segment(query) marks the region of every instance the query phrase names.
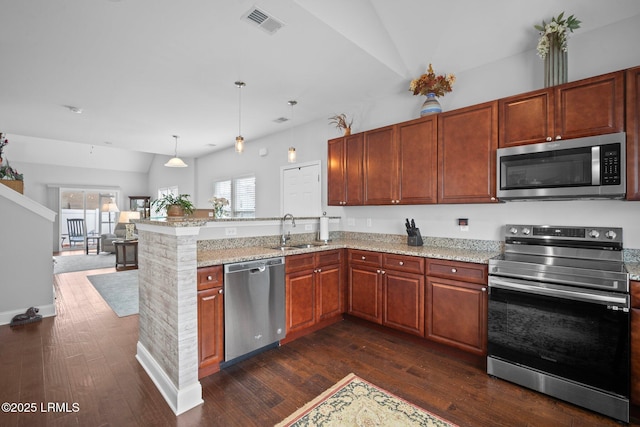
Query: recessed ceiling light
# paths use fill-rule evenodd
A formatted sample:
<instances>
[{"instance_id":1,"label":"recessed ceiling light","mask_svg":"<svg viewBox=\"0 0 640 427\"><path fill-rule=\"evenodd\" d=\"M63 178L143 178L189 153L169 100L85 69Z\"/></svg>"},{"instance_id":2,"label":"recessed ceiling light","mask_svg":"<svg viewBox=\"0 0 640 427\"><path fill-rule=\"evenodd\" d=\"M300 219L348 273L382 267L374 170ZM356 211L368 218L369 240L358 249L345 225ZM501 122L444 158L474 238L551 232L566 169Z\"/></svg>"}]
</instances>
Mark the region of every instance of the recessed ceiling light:
<instances>
[{"instance_id":1,"label":"recessed ceiling light","mask_svg":"<svg viewBox=\"0 0 640 427\"><path fill-rule=\"evenodd\" d=\"M273 120L274 122L279 124L282 123L283 123L289 120L289 118L284 117L280 117L278 118Z\"/></svg>"},{"instance_id":2,"label":"recessed ceiling light","mask_svg":"<svg viewBox=\"0 0 640 427\"><path fill-rule=\"evenodd\" d=\"M218 145L214 143L210 143L206 145L209 145L207 146L215 147Z\"/></svg>"},{"instance_id":3,"label":"recessed ceiling light","mask_svg":"<svg viewBox=\"0 0 640 427\"><path fill-rule=\"evenodd\" d=\"M108 141L105 141L104 144L107 145L112 145L112 142Z\"/></svg>"}]
</instances>

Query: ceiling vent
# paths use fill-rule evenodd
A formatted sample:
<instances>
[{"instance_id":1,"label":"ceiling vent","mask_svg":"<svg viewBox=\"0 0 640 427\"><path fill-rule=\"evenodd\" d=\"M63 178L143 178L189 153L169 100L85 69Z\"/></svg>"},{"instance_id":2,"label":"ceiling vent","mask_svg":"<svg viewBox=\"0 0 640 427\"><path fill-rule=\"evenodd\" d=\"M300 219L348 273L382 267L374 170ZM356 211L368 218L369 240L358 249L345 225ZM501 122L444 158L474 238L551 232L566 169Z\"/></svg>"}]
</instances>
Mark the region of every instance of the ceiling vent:
<instances>
[{"instance_id":1,"label":"ceiling vent","mask_svg":"<svg viewBox=\"0 0 640 427\"><path fill-rule=\"evenodd\" d=\"M274 120L273 121L278 124L283 123L289 120L288 118L284 117L280 117Z\"/></svg>"},{"instance_id":2,"label":"ceiling vent","mask_svg":"<svg viewBox=\"0 0 640 427\"><path fill-rule=\"evenodd\" d=\"M252 8L242 15L241 19L255 26L272 35L285 25L280 21L271 16L266 12L256 7L252 7Z\"/></svg>"}]
</instances>

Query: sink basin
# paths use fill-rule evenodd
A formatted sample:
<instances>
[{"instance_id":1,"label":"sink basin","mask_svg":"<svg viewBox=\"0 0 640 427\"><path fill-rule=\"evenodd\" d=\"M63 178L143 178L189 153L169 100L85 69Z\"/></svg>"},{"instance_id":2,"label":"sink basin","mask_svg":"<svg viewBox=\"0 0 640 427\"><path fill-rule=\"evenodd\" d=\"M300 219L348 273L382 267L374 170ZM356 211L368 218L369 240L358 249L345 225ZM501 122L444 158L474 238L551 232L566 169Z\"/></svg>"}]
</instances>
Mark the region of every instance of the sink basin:
<instances>
[{"instance_id":1,"label":"sink basin","mask_svg":"<svg viewBox=\"0 0 640 427\"><path fill-rule=\"evenodd\" d=\"M293 246L274 246L276 247L271 247L268 249L282 250L282 251L298 249L297 247Z\"/></svg>"},{"instance_id":2,"label":"sink basin","mask_svg":"<svg viewBox=\"0 0 640 427\"><path fill-rule=\"evenodd\" d=\"M270 247L270 249L283 250L281 251L300 249L305 249L317 247L321 246L325 246L325 244L321 243L308 243L306 244L300 244L294 245L280 246Z\"/></svg>"}]
</instances>

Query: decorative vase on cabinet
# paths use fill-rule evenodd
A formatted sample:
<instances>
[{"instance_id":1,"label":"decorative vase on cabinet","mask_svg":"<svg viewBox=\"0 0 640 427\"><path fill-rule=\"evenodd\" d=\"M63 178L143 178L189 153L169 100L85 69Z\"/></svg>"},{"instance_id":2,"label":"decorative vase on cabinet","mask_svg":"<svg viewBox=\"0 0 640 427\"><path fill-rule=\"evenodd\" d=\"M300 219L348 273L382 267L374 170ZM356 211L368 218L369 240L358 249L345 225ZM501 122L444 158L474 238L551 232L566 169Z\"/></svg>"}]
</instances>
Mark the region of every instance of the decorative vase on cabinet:
<instances>
[{"instance_id":1,"label":"decorative vase on cabinet","mask_svg":"<svg viewBox=\"0 0 640 427\"><path fill-rule=\"evenodd\" d=\"M420 116L422 117L442 112L441 106L435 94L433 93L427 93L426 98L421 108L420 112Z\"/></svg>"},{"instance_id":2,"label":"decorative vase on cabinet","mask_svg":"<svg viewBox=\"0 0 640 427\"><path fill-rule=\"evenodd\" d=\"M549 37L549 50L544 59L544 71L545 75L544 80L544 86L549 87L567 83L568 79L568 55L567 51L563 50L560 41L555 37Z\"/></svg>"}]
</instances>

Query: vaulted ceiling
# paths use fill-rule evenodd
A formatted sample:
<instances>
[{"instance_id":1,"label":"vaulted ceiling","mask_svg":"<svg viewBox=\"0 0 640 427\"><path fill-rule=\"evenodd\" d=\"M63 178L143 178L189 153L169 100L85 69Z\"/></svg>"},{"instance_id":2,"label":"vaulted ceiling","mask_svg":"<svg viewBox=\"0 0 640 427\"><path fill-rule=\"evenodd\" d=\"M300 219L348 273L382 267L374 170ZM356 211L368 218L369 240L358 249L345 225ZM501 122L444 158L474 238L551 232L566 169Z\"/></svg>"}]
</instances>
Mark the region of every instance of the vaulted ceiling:
<instances>
[{"instance_id":1,"label":"vaulted ceiling","mask_svg":"<svg viewBox=\"0 0 640 427\"><path fill-rule=\"evenodd\" d=\"M294 124L327 117L373 99L407 91L409 81L423 72L431 61L438 72L457 74L500 59L535 49L537 34L533 26L564 11L581 19L581 34L640 14L640 3L636 0L535 0L452 0L439 2L428 0L90 0L0 0L0 130L7 133L96 145L104 145L166 155L174 154L174 135L179 135L179 155L195 157L232 145L238 131L239 101L242 96L242 133L247 141L281 131ZM243 17L255 8L269 16L261 27ZM234 81L247 82L241 94ZM298 101L293 112L287 101ZM72 113L70 107L82 109L82 114ZM265 31L282 26L274 32Z\"/></svg>"}]
</instances>

